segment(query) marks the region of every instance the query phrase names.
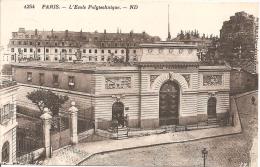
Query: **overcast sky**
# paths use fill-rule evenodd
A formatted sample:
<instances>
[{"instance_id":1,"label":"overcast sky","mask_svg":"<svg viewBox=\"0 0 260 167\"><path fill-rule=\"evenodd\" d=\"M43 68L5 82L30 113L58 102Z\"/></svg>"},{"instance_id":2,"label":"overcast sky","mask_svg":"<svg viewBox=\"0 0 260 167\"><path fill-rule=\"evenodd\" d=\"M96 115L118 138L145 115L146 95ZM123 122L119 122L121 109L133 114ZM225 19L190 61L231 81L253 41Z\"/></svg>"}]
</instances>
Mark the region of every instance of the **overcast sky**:
<instances>
[{"instance_id":1,"label":"overcast sky","mask_svg":"<svg viewBox=\"0 0 260 167\"><path fill-rule=\"evenodd\" d=\"M107 32L116 32L118 27L124 32L129 32L132 30L135 32L140 32L145 31L150 34L159 36L164 40L167 36L167 12L168 4L170 4L170 30L173 38L181 29L186 30L198 29L200 33L219 35L219 31L224 21L230 19L228 18L236 13L234 12L244 11L255 16L258 16L258 5L257 0L237 1L233 0L223 2L216 0L167 0L128 0L130 1L122 0L50 0L1 0L1 6L0 14L1 18L1 45L6 45L11 36L11 32L17 31L19 27L23 27L26 29L34 30L36 28L40 30L63 30L80 31L80 30L93 32L94 31L103 32L105 28ZM71 10L67 9L53 10L42 10L42 4L57 4L68 7L71 4L85 4L88 8L88 5L116 5L129 7L130 4L138 5L138 10L132 10L127 9L117 10ZM24 9L24 4L34 4L36 9Z\"/></svg>"}]
</instances>

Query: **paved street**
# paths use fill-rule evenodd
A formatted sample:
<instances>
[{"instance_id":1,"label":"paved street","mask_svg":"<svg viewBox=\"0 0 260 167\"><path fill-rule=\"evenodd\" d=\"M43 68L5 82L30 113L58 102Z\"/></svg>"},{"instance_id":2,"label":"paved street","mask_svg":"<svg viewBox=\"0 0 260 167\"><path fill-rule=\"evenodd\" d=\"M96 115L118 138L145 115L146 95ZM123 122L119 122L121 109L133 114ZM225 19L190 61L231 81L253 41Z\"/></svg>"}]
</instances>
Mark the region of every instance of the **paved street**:
<instances>
[{"instance_id":1,"label":"paved street","mask_svg":"<svg viewBox=\"0 0 260 167\"><path fill-rule=\"evenodd\" d=\"M247 166L250 160L250 154L249 154L252 144L253 139L257 137L257 104L253 105L251 103L251 99L252 95L257 96L257 94L256 93L236 98L236 101L242 124L243 128L243 133L241 134L200 140L196 141L181 143L172 144L127 150L95 155L84 162L82 165L117 165L140 166L202 166L202 161L201 150L205 147L209 152L206 164L213 167L237 167L241 165Z\"/></svg>"}]
</instances>

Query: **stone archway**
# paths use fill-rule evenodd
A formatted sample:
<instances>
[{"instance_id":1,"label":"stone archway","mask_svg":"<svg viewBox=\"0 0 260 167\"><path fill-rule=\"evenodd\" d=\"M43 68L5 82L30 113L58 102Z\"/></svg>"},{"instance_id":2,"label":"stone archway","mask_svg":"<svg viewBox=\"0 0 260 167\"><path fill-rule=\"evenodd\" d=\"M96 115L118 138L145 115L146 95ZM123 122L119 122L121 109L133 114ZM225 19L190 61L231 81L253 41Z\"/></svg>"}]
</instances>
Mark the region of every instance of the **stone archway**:
<instances>
[{"instance_id":1,"label":"stone archway","mask_svg":"<svg viewBox=\"0 0 260 167\"><path fill-rule=\"evenodd\" d=\"M119 126L122 125L120 126L124 126L124 104L122 102L118 101L116 103L115 101L113 105L112 106L112 120L116 120L117 121Z\"/></svg>"},{"instance_id":2,"label":"stone archway","mask_svg":"<svg viewBox=\"0 0 260 167\"><path fill-rule=\"evenodd\" d=\"M215 118L216 116L216 107L217 101L216 97L211 97L208 99L207 112L208 118Z\"/></svg>"},{"instance_id":3,"label":"stone archway","mask_svg":"<svg viewBox=\"0 0 260 167\"><path fill-rule=\"evenodd\" d=\"M160 126L167 125L175 125L179 123L179 108L180 92L180 88L178 84L176 82L169 80L162 85L159 92L159 124Z\"/></svg>"},{"instance_id":4,"label":"stone archway","mask_svg":"<svg viewBox=\"0 0 260 167\"><path fill-rule=\"evenodd\" d=\"M2 162L8 163L10 160L10 145L8 141L7 141L3 144L2 149Z\"/></svg>"}]
</instances>

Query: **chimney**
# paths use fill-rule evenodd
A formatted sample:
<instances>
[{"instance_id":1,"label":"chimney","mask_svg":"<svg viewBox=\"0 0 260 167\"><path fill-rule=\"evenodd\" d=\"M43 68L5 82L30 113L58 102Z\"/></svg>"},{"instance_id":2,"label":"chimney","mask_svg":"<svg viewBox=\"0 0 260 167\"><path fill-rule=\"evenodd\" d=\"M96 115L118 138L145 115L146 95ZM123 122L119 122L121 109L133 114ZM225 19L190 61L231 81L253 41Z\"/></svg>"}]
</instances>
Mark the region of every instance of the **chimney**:
<instances>
[{"instance_id":1,"label":"chimney","mask_svg":"<svg viewBox=\"0 0 260 167\"><path fill-rule=\"evenodd\" d=\"M104 34L106 34L106 29L104 29Z\"/></svg>"},{"instance_id":2,"label":"chimney","mask_svg":"<svg viewBox=\"0 0 260 167\"><path fill-rule=\"evenodd\" d=\"M35 29L35 35L38 35L37 29Z\"/></svg>"},{"instance_id":3,"label":"chimney","mask_svg":"<svg viewBox=\"0 0 260 167\"><path fill-rule=\"evenodd\" d=\"M119 33L119 28L117 28L117 33Z\"/></svg>"},{"instance_id":4,"label":"chimney","mask_svg":"<svg viewBox=\"0 0 260 167\"><path fill-rule=\"evenodd\" d=\"M53 28L51 31L51 35L53 38Z\"/></svg>"}]
</instances>

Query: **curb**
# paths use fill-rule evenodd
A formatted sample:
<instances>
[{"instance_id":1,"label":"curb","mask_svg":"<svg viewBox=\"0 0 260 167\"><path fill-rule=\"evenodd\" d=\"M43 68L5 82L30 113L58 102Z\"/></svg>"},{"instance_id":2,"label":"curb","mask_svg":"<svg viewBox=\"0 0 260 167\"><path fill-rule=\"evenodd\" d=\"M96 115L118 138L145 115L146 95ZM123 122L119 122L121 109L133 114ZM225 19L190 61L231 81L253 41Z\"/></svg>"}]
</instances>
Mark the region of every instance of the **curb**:
<instances>
[{"instance_id":1,"label":"curb","mask_svg":"<svg viewBox=\"0 0 260 167\"><path fill-rule=\"evenodd\" d=\"M235 132L233 133L220 135L205 137L198 138L186 140L181 141L177 141L162 143L148 145L132 147L119 149L111 150L107 151L103 151L95 153L90 154L90 155L82 160L75 164L75 166L78 166L85 161L90 158L96 155L107 153L109 153L119 151L135 149L142 148L157 146L169 144L173 144L182 143L193 141L197 141L205 139L215 138L218 137L222 137L234 135L240 134L242 133L242 129L240 129L239 132Z\"/></svg>"}]
</instances>

